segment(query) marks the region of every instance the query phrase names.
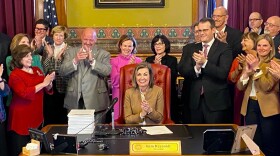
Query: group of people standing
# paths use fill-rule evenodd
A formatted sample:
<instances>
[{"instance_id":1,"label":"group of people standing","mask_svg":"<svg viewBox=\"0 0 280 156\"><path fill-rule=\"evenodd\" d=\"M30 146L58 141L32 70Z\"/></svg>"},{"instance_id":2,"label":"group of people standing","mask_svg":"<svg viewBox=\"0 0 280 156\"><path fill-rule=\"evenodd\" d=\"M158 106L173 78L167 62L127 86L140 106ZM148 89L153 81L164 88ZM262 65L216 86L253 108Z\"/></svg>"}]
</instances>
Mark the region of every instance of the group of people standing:
<instances>
[{"instance_id":1,"label":"group of people standing","mask_svg":"<svg viewBox=\"0 0 280 156\"><path fill-rule=\"evenodd\" d=\"M275 156L280 154L279 146L280 136L279 132L280 128L279 78L280 72L279 63L280 45L280 20L279 16L270 16L264 24L264 29L261 27L263 20L260 14L256 12L252 13L249 18L250 28L246 28L243 35L239 30L231 28L226 24L228 16L227 11L224 7L219 7L214 10L212 18L202 18L194 27L196 43L189 44L184 47L182 56L178 66L179 73L184 77L183 99L188 115L188 123L231 123L233 106L236 112L244 117L244 125L256 124L257 128L254 140L260 147L264 154ZM236 114L236 118L240 121L241 117Z\"/></svg>"},{"instance_id":2,"label":"group of people standing","mask_svg":"<svg viewBox=\"0 0 280 156\"><path fill-rule=\"evenodd\" d=\"M112 98L119 97L120 68L129 64L138 64L133 73L132 81L133 87L126 91L123 105L125 122L136 124L157 124L162 123L164 102L162 89L154 84L153 72L150 63L160 64L168 66L171 70L171 118L176 120L178 101L178 93L176 87L176 80L179 72L184 78L182 94L184 106L185 122L190 123L231 123L233 103L234 107L240 105L241 114L245 117L245 124L257 124L258 128L254 139L266 155L279 155L278 147L280 139L278 132L280 128L279 81L280 75L280 67L279 63L280 55L279 41L280 21L279 16L271 16L265 23L264 31L258 28L261 24L256 23L263 20L259 13L253 12L249 17L250 29L246 28L243 37L241 32L226 25L228 17L227 10L221 6L214 10L212 18L202 18L193 28L196 42L185 45L179 65L176 58L169 55L171 46L170 42L165 35L156 35L151 42L151 49L154 55L147 57L145 61L136 56L137 41L130 35L122 35L117 44L119 54L112 59L110 53L103 49L96 46L97 36L95 29L85 28L81 35L81 45L76 47L68 46L65 41L67 37L67 28L63 26L57 26L52 29L50 38L47 34L50 30L48 22L41 19L36 22L35 37L31 40L27 34L18 34L14 36L10 45L11 55L6 58L6 65L0 64L0 91L1 95L0 118L1 152L6 155L2 149L6 149L2 137L6 137L4 123L7 114L8 141L9 155L17 155L21 152L21 148L29 142L28 128L40 128L46 124L67 123L67 113L72 109L95 109L95 117L98 123L104 123L106 118L102 114L110 104L108 87L106 78L110 76L112 87ZM2 97L9 95L8 101L9 111L5 112ZM122 104L117 103L114 107L116 120L120 115L119 108ZM4 79L4 70L7 70L8 84Z\"/></svg>"},{"instance_id":3,"label":"group of people standing","mask_svg":"<svg viewBox=\"0 0 280 156\"><path fill-rule=\"evenodd\" d=\"M50 33L51 38L47 35L50 30L48 22L42 19L36 21L35 30L35 37L31 40L27 34L18 34L13 37L10 46L11 56L6 57L6 68L2 64L0 69L1 77L1 111L6 113L2 99L2 97L9 95L7 103L8 107L7 116L7 128L8 132L7 136L9 153L3 145L4 150L2 155L18 155L22 149L30 140L28 129L35 128L39 129L48 124L67 124L67 113L72 109L95 109L95 118L98 119L98 123L105 123L105 116L101 115L107 108L110 102L109 97L109 91L106 78L110 76L112 83L113 98L119 96L119 84L120 68L125 65L139 63L139 71L135 71L135 89L146 99L141 101L141 106L135 110L143 112L138 117L141 119L149 115L150 121L146 120L147 124L156 123L160 123L163 117L163 92L161 88L154 85L152 69L148 63L142 63L141 59L135 56L137 43L133 37L128 35L122 35L118 43L118 50L120 54L116 57L111 59L109 52L95 45L97 38L95 29L89 28L85 28L81 35L81 46L73 47L66 44L65 40L67 37L67 28L63 26L57 26L52 29ZM147 59L152 63L171 65L173 76L172 81L175 89L177 73L177 58L167 55L170 51L170 41L163 35L159 35L154 38L151 47L155 55ZM5 129L4 123L7 114L1 113L1 128ZM2 74L5 69L8 74L7 83L2 78ZM115 111L116 113L115 118L119 117L119 104L115 104ZM136 123L134 121L126 120L128 122ZM5 140L1 139L4 145ZM6 137L6 133L2 134Z\"/></svg>"}]
</instances>

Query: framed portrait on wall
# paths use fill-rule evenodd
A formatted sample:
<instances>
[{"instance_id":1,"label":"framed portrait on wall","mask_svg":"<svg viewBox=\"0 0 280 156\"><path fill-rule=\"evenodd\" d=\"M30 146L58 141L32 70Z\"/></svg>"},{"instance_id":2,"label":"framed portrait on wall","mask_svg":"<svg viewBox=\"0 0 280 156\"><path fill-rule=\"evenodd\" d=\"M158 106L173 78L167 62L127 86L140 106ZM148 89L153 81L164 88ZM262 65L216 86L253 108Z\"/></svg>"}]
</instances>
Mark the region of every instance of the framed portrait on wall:
<instances>
[{"instance_id":1,"label":"framed portrait on wall","mask_svg":"<svg viewBox=\"0 0 280 156\"><path fill-rule=\"evenodd\" d=\"M163 8L165 5L165 0L95 0L95 7L98 8Z\"/></svg>"}]
</instances>

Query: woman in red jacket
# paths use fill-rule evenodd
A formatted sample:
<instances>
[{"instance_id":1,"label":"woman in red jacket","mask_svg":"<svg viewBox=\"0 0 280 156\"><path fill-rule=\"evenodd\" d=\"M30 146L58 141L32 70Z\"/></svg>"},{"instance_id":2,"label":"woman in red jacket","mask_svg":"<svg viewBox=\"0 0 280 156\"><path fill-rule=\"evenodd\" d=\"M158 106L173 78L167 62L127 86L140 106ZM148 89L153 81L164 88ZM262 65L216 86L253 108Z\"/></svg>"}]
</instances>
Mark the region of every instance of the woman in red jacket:
<instances>
[{"instance_id":1,"label":"woman in red jacket","mask_svg":"<svg viewBox=\"0 0 280 156\"><path fill-rule=\"evenodd\" d=\"M31 54L32 50L29 46L25 45L18 45L15 49L12 55L11 67L13 69L9 78L9 85L13 92L13 96L9 110L8 125L8 129L10 153L10 156L19 155L22 149L30 140L28 129L31 128L39 128L43 121L43 90L45 90L49 93L52 93L52 82L55 76L55 72L45 77L43 72L37 67L32 67L32 56Z\"/></svg>"}]
</instances>

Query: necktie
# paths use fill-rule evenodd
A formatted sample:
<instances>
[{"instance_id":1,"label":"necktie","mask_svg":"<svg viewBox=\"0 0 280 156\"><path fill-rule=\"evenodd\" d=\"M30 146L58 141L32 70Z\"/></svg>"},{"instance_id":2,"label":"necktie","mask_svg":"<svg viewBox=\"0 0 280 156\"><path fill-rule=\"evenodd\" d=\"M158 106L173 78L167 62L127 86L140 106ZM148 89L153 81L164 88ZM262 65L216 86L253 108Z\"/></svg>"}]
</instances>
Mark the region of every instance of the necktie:
<instances>
[{"instance_id":1,"label":"necktie","mask_svg":"<svg viewBox=\"0 0 280 156\"><path fill-rule=\"evenodd\" d=\"M210 45L204 44L203 47L204 47L204 51L203 52L205 57L207 57L208 46Z\"/></svg>"},{"instance_id":2,"label":"necktie","mask_svg":"<svg viewBox=\"0 0 280 156\"><path fill-rule=\"evenodd\" d=\"M210 45L205 44L203 45L204 49L203 51L204 57L207 57L208 46ZM201 94L200 92L201 96L204 92L204 89L202 84L201 90Z\"/></svg>"}]
</instances>

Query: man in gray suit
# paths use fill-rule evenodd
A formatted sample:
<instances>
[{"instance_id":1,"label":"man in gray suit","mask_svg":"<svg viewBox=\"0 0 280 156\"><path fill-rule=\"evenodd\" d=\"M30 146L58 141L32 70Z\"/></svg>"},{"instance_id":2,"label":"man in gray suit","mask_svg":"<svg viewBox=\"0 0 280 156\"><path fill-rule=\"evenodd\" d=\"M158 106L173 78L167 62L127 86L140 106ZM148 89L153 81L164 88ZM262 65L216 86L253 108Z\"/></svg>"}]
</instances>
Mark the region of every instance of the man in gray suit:
<instances>
[{"instance_id":1,"label":"man in gray suit","mask_svg":"<svg viewBox=\"0 0 280 156\"><path fill-rule=\"evenodd\" d=\"M69 112L72 109L95 109L95 119L99 118L103 111L105 111L109 104L109 96L108 92L104 78L108 76L111 72L110 57L110 53L102 49L95 46L97 40L96 31L91 28L86 28L81 35L81 39L82 43L81 47L71 47L66 50L64 58L60 70L62 76L68 76L69 78L67 89L64 101L64 107L68 109ZM98 121L102 123L105 121L105 117Z\"/></svg>"}]
</instances>

